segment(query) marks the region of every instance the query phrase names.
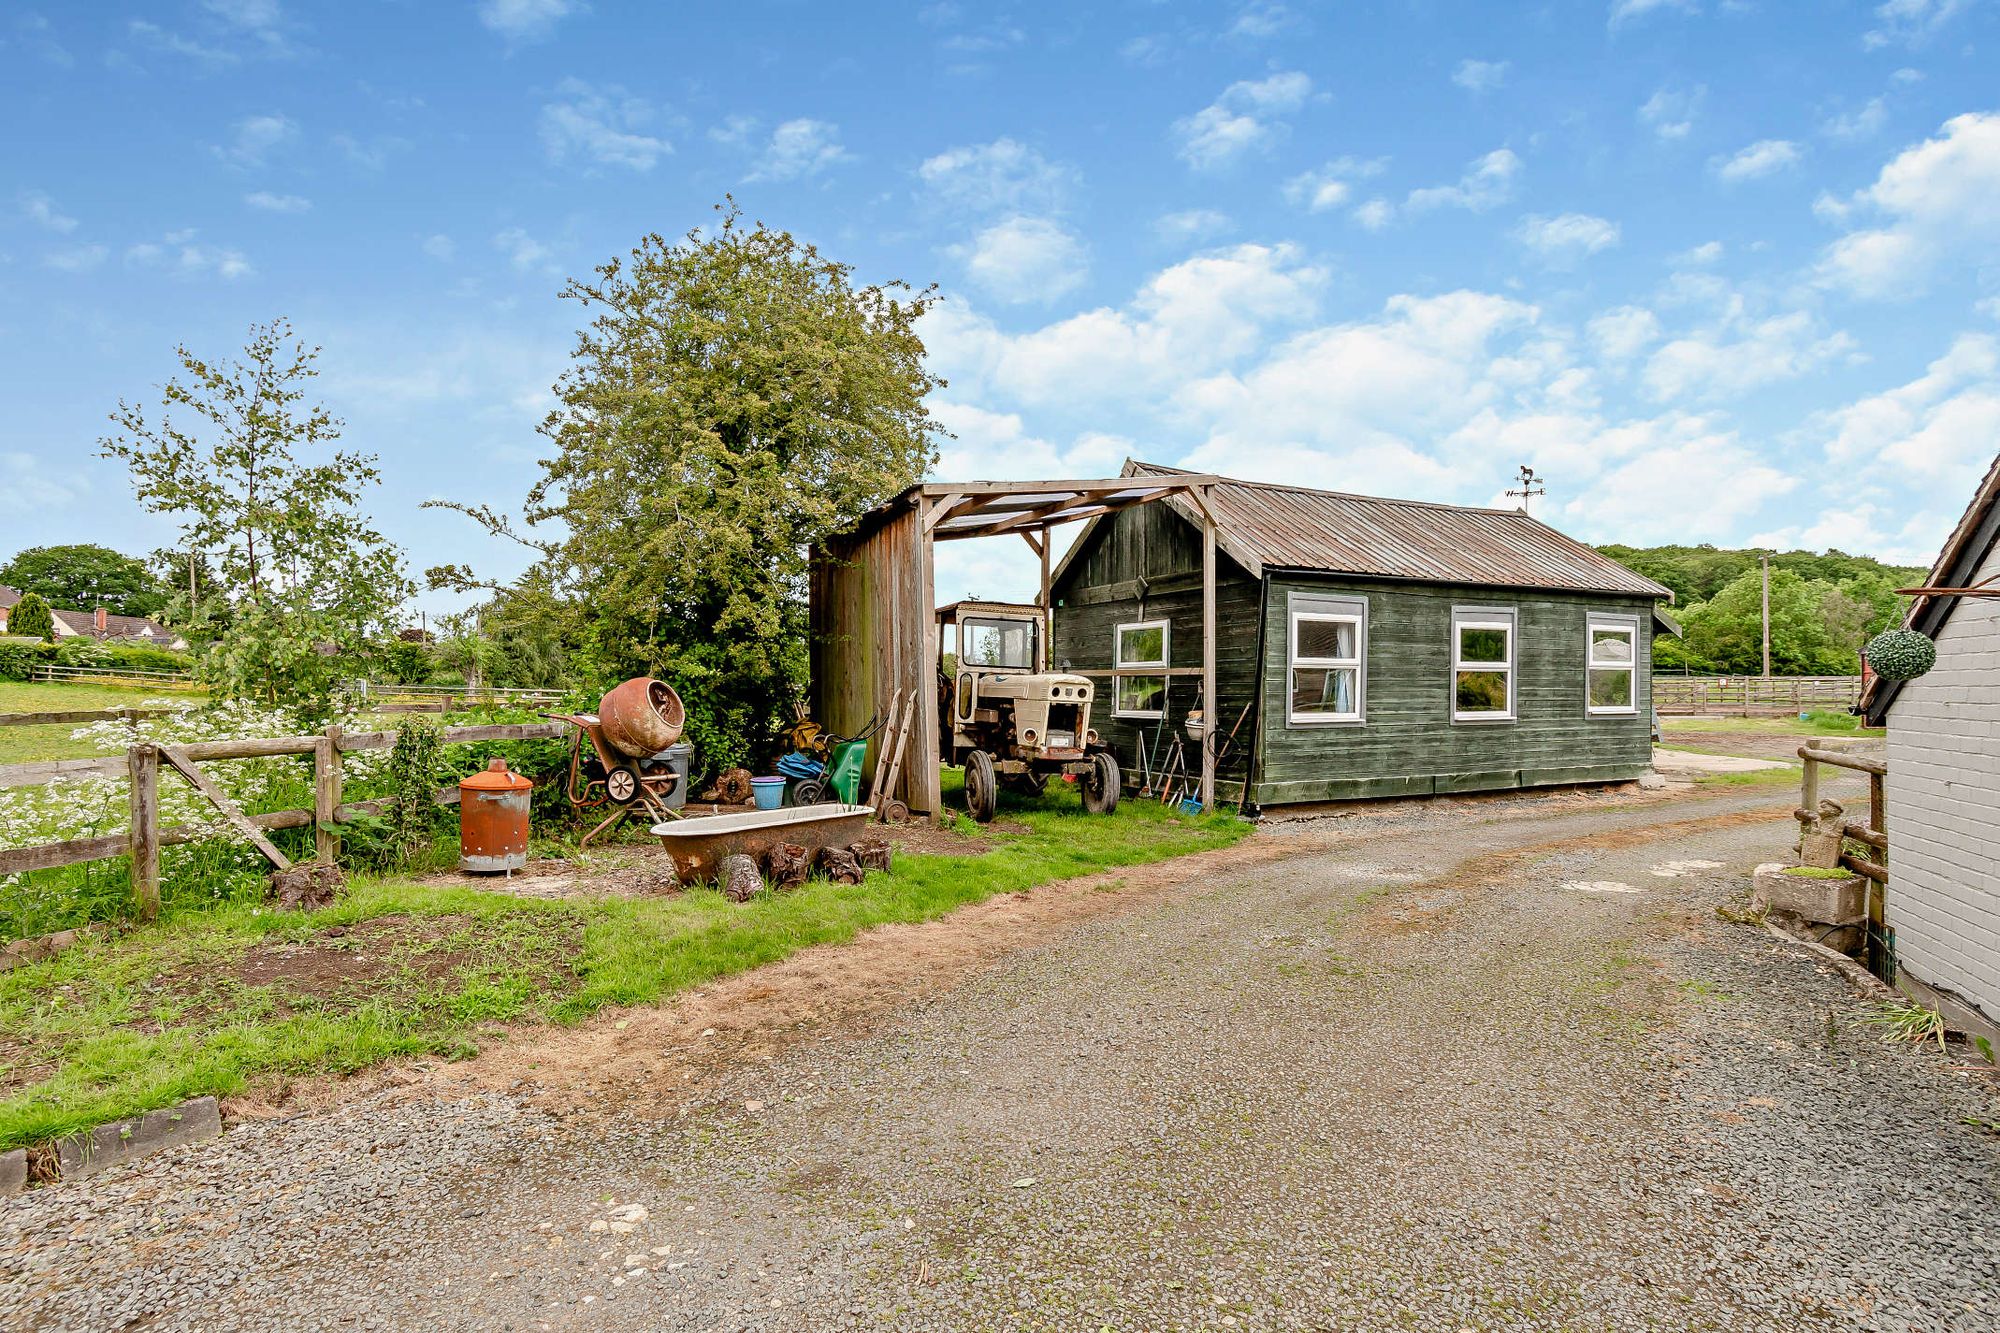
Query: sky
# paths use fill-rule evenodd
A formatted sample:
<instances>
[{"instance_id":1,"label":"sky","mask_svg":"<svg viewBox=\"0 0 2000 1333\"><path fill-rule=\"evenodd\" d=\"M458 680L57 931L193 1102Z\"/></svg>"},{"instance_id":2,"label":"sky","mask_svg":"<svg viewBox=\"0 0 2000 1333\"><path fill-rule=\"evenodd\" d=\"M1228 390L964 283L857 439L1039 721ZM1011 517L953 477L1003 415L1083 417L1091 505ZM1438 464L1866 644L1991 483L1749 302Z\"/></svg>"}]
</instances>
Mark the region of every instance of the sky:
<instances>
[{"instance_id":1,"label":"sky","mask_svg":"<svg viewBox=\"0 0 2000 1333\"><path fill-rule=\"evenodd\" d=\"M2000 445L2000 0L1575 0L1565 3L1005 3L660 5L592 0L190 0L146 5L77 0L0 11L0 496L0 559L23 545L94 540L138 554L174 542L172 521L144 513L97 444L120 397L143 402L174 369L174 345L227 356L252 324L282 315L324 351L319 389L385 475L368 508L417 569L450 560L509 578L526 557L423 501L436 497L517 511L545 451L538 431L579 321L561 286L640 241L704 225L725 195L855 267L858 280L936 284L943 299L921 329L938 375L943 479L1111 476L1128 456L1254 479L1453 503L1501 505L1521 463L1547 478L1533 513L1585 541L1829 547L1927 565ZM1031 594L1033 555L1005 538L941 548L939 597Z\"/></svg>"}]
</instances>

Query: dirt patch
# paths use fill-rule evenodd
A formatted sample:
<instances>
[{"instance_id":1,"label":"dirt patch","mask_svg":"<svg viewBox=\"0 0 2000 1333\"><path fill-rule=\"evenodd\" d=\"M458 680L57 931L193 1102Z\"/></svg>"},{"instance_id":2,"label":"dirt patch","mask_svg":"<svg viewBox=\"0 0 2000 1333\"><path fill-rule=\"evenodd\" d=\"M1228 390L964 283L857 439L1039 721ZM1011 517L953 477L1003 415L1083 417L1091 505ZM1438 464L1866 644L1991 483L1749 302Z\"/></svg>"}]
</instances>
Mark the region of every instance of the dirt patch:
<instances>
[{"instance_id":1,"label":"dirt patch","mask_svg":"<svg viewBox=\"0 0 2000 1333\"><path fill-rule=\"evenodd\" d=\"M257 944L234 967L234 982L245 987L281 986L289 995L311 999L332 999L353 988L382 982L392 976L419 982L443 979L471 960L465 950L430 947L464 929L471 919L463 916L430 917L414 920L397 913L346 926L333 926L304 941Z\"/></svg>"},{"instance_id":2,"label":"dirt patch","mask_svg":"<svg viewBox=\"0 0 2000 1333\"><path fill-rule=\"evenodd\" d=\"M996 822L985 826L988 837L970 835L922 821L914 821L906 824L879 827L875 831L889 839L899 851L911 854L962 855L982 855L992 850L991 834L1014 835L1032 832L1028 825L1016 822Z\"/></svg>"},{"instance_id":3,"label":"dirt patch","mask_svg":"<svg viewBox=\"0 0 2000 1333\"><path fill-rule=\"evenodd\" d=\"M294 1084L285 1112L327 1105L382 1088L402 1088L408 1096L458 1097L475 1090L511 1089L571 1116L614 1116L635 1099L654 1115L677 1089L692 1089L717 1068L743 1059L768 1060L782 1047L838 1024L842 1036L866 1031L885 1013L922 996L947 990L977 969L1089 916L1130 909L1177 885L1299 854L1310 847L1333 847L1359 840L1361 833L1326 830L1279 840L1254 835L1233 847L1046 884L1023 892L997 895L928 923L877 926L845 944L814 946L775 963L710 983L663 1005L603 1013L572 1030L522 1025L472 1059L456 1063L400 1062L345 1080ZM277 1113L246 1099L227 1108L235 1117Z\"/></svg>"}]
</instances>

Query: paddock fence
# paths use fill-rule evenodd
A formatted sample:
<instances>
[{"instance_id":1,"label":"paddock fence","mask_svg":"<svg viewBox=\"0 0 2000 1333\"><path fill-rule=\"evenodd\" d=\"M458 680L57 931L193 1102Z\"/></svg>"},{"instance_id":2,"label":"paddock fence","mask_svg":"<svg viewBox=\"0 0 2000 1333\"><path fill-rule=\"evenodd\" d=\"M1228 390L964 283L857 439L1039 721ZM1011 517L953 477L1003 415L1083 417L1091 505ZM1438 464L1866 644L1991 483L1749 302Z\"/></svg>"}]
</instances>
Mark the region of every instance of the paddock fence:
<instances>
[{"instance_id":1,"label":"paddock fence","mask_svg":"<svg viewBox=\"0 0 2000 1333\"><path fill-rule=\"evenodd\" d=\"M1681 676L1656 673L1652 680L1654 707L1662 716L1782 716L1814 711L1849 711L1858 700L1863 682L1860 676Z\"/></svg>"}]
</instances>

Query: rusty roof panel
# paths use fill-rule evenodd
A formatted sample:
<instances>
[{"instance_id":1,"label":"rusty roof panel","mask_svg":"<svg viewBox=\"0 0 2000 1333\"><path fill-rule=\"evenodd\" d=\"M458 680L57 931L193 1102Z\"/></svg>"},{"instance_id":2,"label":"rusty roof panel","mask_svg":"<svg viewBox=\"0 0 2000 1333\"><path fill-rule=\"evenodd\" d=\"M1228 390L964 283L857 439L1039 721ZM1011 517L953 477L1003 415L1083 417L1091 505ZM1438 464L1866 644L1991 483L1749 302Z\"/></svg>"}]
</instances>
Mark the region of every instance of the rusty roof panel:
<instances>
[{"instance_id":1,"label":"rusty roof panel","mask_svg":"<svg viewBox=\"0 0 2000 1333\"><path fill-rule=\"evenodd\" d=\"M1446 583L1611 592L1665 598L1669 590L1517 510L1479 509L1225 479L1208 489L1209 503L1218 526L1218 542L1245 564ZM1176 475L1176 469L1134 461L1127 469L1140 474Z\"/></svg>"}]
</instances>

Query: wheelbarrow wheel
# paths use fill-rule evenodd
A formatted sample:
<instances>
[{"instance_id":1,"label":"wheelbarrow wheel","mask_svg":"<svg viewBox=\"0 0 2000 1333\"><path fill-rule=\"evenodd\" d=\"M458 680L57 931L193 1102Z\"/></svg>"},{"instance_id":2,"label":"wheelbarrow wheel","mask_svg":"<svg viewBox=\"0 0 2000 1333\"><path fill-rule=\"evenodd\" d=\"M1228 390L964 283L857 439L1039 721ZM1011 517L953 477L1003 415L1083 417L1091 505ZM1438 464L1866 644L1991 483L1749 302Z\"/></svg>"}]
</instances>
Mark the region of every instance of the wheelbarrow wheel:
<instances>
[{"instance_id":1,"label":"wheelbarrow wheel","mask_svg":"<svg viewBox=\"0 0 2000 1333\"><path fill-rule=\"evenodd\" d=\"M972 750L966 757L964 767L964 788L968 811L974 820L981 823L991 822L997 812L997 776L992 758L983 750Z\"/></svg>"},{"instance_id":2,"label":"wheelbarrow wheel","mask_svg":"<svg viewBox=\"0 0 2000 1333\"><path fill-rule=\"evenodd\" d=\"M826 798L826 784L824 778L816 777L798 780L788 785L786 804L795 807L809 806L823 802Z\"/></svg>"},{"instance_id":3,"label":"wheelbarrow wheel","mask_svg":"<svg viewBox=\"0 0 2000 1333\"><path fill-rule=\"evenodd\" d=\"M1087 812L1095 814L1109 814L1115 811L1120 794L1121 774L1115 758L1106 751L1093 755L1090 769L1080 780L1082 804Z\"/></svg>"},{"instance_id":4,"label":"wheelbarrow wheel","mask_svg":"<svg viewBox=\"0 0 2000 1333\"><path fill-rule=\"evenodd\" d=\"M605 778L606 790L609 799L620 805L628 805L637 800L642 789L642 783L636 765L622 764L608 770Z\"/></svg>"}]
</instances>

